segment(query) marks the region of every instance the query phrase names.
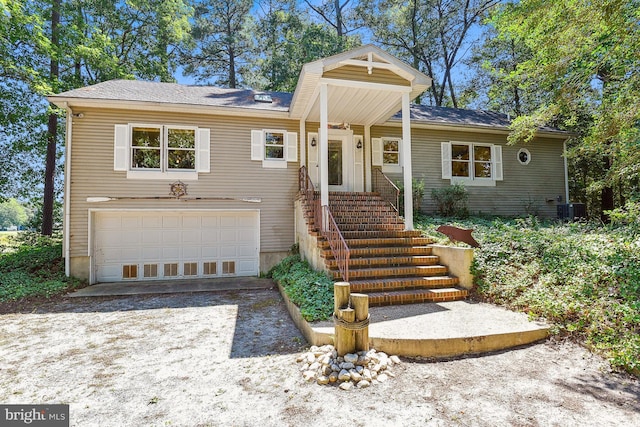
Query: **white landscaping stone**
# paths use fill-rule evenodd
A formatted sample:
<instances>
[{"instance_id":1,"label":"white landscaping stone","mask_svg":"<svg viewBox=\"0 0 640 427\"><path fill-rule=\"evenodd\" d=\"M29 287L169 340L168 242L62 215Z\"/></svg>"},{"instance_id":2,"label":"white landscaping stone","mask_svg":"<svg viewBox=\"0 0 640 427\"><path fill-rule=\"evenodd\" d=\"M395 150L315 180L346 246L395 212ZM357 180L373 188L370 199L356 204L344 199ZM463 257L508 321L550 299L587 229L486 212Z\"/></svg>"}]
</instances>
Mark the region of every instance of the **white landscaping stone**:
<instances>
[{"instance_id":1,"label":"white landscaping stone","mask_svg":"<svg viewBox=\"0 0 640 427\"><path fill-rule=\"evenodd\" d=\"M400 364L401 362L400 358L396 355L394 355L390 357L390 360L395 364Z\"/></svg>"},{"instance_id":2,"label":"white landscaping stone","mask_svg":"<svg viewBox=\"0 0 640 427\"><path fill-rule=\"evenodd\" d=\"M380 382L385 382L388 378L389 377L385 374L380 374L379 376L378 374L377 380Z\"/></svg>"},{"instance_id":3,"label":"white landscaping stone","mask_svg":"<svg viewBox=\"0 0 640 427\"><path fill-rule=\"evenodd\" d=\"M340 364L341 369L344 369L349 370L354 368L355 366L353 363L349 362L344 362Z\"/></svg>"},{"instance_id":4,"label":"white landscaping stone","mask_svg":"<svg viewBox=\"0 0 640 427\"><path fill-rule=\"evenodd\" d=\"M368 381L371 382L373 378L372 377L371 372L370 370L365 368L362 373L363 379Z\"/></svg>"},{"instance_id":5,"label":"white landscaping stone","mask_svg":"<svg viewBox=\"0 0 640 427\"><path fill-rule=\"evenodd\" d=\"M308 353L306 357L306 359L309 364L314 363L316 358L314 354L312 353Z\"/></svg>"},{"instance_id":6,"label":"white landscaping stone","mask_svg":"<svg viewBox=\"0 0 640 427\"><path fill-rule=\"evenodd\" d=\"M370 386L372 384L368 381L366 380L362 380L358 382L356 386L358 387L356 388L366 388Z\"/></svg>"},{"instance_id":7,"label":"white landscaping stone","mask_svg":"<svg viewBox=\"0 0 640 427\"><path fill-rule=\"evenodd\" d=\"M344 382L340 384L339 388L343 390L347 391L352 389L353 385L351 382Z\"/></svg>"},{"instance_id":8,"label":"white landscaping stone","mask_svg":"<svg viewBox=\"0 0 640 427\"><path fill-rule=\"evenodd\" d=\"M316 376L316 372L312 371L305 371L303 375L305 380L305 381L309 382L314 380Z\"/></svg>"},{"instance_id":9,"label":"white landscaping stone","mask_svg":"<svg viewBox=\"0 0 640 427\"><path fill-rule=\"evenodd\" d=\"M350 373L351 379L356 383L362 380L363 379L362 375L355 371L356 370L351 370Z\"/></svg>"},{"instance_id":10,"label":"white landscaping stone","mask_svg":"<svg viewBox=\"0 0 640 427\"><path fill-rule=\"evenodd\" d=\"M329 382L332 383L336 383L334 382L338 381L338 373L336 372L332 372L329 376Z\"/></svg>"},{"instance_id":11,"label":"white landscaping stone","mask_svg":"<svg viewBox=\"0 0 640 427\"><path fill-rule=\"evenodd\" d=\"M309 366L309 370L317 371L321 366L320 363L316 362L314 362Z\"/></svg>"}]
</instances>

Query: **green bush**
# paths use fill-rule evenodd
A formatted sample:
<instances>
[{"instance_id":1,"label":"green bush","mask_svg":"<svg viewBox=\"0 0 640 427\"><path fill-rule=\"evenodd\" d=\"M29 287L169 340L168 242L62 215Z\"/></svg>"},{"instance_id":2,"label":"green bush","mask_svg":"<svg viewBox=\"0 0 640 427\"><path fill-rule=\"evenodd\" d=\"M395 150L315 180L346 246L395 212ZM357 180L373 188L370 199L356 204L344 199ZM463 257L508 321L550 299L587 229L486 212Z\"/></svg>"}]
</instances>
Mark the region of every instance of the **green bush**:
<instances>
[{"instance_id":1,"label":"green bush","mask_svg":"<svg viewBox=\"0 0 640 427\"><path fill-rule=\"evenodd\" d=\"M0 302L13 301L30 297L51 297L82 285L81 281L64 277L64 262L62 256L62 245L57 238L36 237L23 235L16 238L11 244L11 251L0 255Z\"/></svg>"},{"instance_id":2,"label":"green bush","mask_svg":"<svg viewBox=\"0 0 640 427\"><path fill-rule=\"evenodd\" d=\"M431 192L431 199L435 202L437 210L439 214L448 217L453 216L463 218L468 216L468 208L467 204L469 196L467 189L460 182L447 187L437 188L433 188Z\"/></svg>"},{"instance_id":3,"label":"green bush","mask_svg":"<svg viewBox=\"0 0 640 427\"><path fill-rule=\"evenodd\" d=\"M413 210L414 216L419 214L420 210L420 206L422 201L424 197L425 187L424 181L413 178L412 183L413 206ZM404 186L402 181L397 181L396 184L400 191L399 198L399 207L398 211L402 214L404 214Z\"/></svg>"},{"instance_id":4,"label":"green bush","mask_svg":"<svg viewBox=\"0 0 640 427\"><path fill-rule=\"evenodd\" d=\"M594 223L567 223L543 222L534 218L485 220L476 218L464 221L455 221L456 226L475 229L474 234L482 246L476 250L472 271L475 277L476 293L481 299L527 313L532 317L545 319L551 324L553 333L570 336L609 358L611 365L640 376L640 233L635 226L612 227ZM416 225L426 233L438 235L434 230L445 219L421 217Z\"/></svg>"},{"instance_id":5,"label":"green bush","mask_svg":"<svg viewBox=\"0 0 640 427\"><path fill-rule=\"evenodd\" d=\"M287 257L269 271L268 275L281 285L291 301L298 306L303 317L308 321L325 320L333 315L333 282L326 273L313 270L307 261L302 260L298 254Z\"/></svg>"}]
</instances>

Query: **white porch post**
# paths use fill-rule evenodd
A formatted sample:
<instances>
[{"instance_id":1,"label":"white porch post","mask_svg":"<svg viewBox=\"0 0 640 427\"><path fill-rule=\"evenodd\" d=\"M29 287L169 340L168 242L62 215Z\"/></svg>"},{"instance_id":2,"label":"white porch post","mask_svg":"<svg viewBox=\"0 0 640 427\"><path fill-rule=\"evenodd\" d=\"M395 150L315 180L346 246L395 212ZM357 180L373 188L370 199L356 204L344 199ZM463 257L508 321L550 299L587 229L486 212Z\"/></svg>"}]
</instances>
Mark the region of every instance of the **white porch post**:
<instances>
[{"instance_id":1,"label":"white porch post","mask_svg":"<svg viewBox=\"0 0 640 427\"><path fill-rule=\"evenodd\" d=\"M365 170L365 180L366 182L365 191L370 192L372 191L371 164L371 144L370 133L371 125L367 124L364 127L364 136L365 158L364 168Z\"/></svg>"},{"instance_id":2,"label":"white porch post","mask_svg":"<svg viewBox=\"0 0 640 427\"><path fill-rule=\"evenodd\" d=\"M321 206L327 206L329 203L328 170L328 88L327 84L320 84L320 118L319 141L319 146L320 180Z\"/></svg>"},{"instance_id":3,"label":"white porch post","mask_svg":"<svg viewBox=\"0 0 640 427\"><path fill-rule=\"evenodd\" d=\"M300 128L299 133L300 131L299 143L300 163L300 167L307 166L306 153L306 128L305 119L300 119Z\"/></svg>"},{"instance_id":4,"label":"white porch post","mask_svg":"<svg viewBox=\"0 0 640 427\"><path fill-rule=\"evenodd\" d=\"M404 210L405 230L414 230L413 219L412 165L411 140L410 113L410 98L409 93L402 93L402 136L403 148L402 152L403 162L404 194Z\"/></svg>"}]
</instances>

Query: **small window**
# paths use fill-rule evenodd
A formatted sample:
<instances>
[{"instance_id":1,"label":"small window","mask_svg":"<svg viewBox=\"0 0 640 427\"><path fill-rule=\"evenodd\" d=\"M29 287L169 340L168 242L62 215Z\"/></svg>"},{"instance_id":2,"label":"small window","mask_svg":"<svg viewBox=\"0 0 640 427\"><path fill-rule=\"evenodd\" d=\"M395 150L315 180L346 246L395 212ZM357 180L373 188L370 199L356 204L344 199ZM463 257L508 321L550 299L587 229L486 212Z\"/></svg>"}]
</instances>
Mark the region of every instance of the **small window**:
<instances>
[{"instance_id":1,"label":"small window","mask_svg":"<svg viewBox=\"0 0 640 427\"><path fill-rule=\"evenodd\" d=\"M167 128L167 168L173 170L195 170L196 154L196 141L194 129L185 129Z\"/></svg>"},{"instance_id":2,"label":"small window","mask_svg":"<svg viewBox=\"0 0 640 427\"><path fill-rule=\"evenodd\" d=\"M139 267L136 265L123 265L123 269L122 276L123 279L134 279L138 277L137 268Z\"/></svg>"},{"instance_id":3,"label":"small window","mask_svg":"<svg viewBox=\"0 0 640 427\"><path fill-rule=\"evenodd\" d=\"M144 269L143 273L145 278L150 278L159 276L158 275L158 265L156 264L144 264Z\"/></svg>"},{"instance_id":4,"label":"small window","mask_svg":"<svg viewBox=\"0 0 640 427\"><path fill-rule=\"evenodd\" d=\"M523 148L518 151L517 157L520 164L524 165L528 165L531 160L531 156L530 151L525 148Z\"/></svg>"},{"instance_id":5,"label":"small window","mask_svg":"<svg viewBox=\"0 0 640 427\"><path fill-rule=\"evenodd\" d=\"M451 144L451 168L453 177L470 178L470 179L481 178L492 178L492 164L491 147L483 145L461 144Z\"/></svg>"},{"instance_id":6,"label":"small window","mask_svg":"<svg viewBox=\"0 0 640 427\"><path fill-rule=\"evenodd\" d=\"M131 162L131 169L161 170L161 164L162 151L161 140L161 127L132 127L131 140L131 147L132 151Z\"/></svg>"},{"instance_id":7,"label":"small window","mask_svg":"<svg viewBox=\"0 0 640 427\"><path fill-rule=\"evenodd\" d=\"M215 262L204 262L203 265L203 274L206 275L216 275L217 273L217 263Z\"/></svg>"},{"instance_id":8,"label":"small window","mask_svg":"<svg viewBox=\"0 0 640 427\"><path fill-rule=\"evenodd\" d=\"M400 139L382 138L383 148L383 165L400 166Z\"/></svg>"},{"instance_id":9,"label":"small window","mask_svg":"<svg viewBox=\"0 0 640 427\"><path fill-rule=\"evenodd\" d=\"M265 159L268 160L284 160L285 144L285 136L284 132L264 131L265 139Z\"/></svg>"},{"instance_id":10,"label":"small window","mask_svg":"<svg viewBox=\"0 0 640 427\"><path fill-rule=\"evenodd\" d=\"M164 277L174 277L178 275L178 264L176 263L167 263L169 264L164 264Z\"/></svg>"},{"instance_id":11,"label":"small window","mask_svg":"<svg viewBox=\"0 0 640 427\"><path fill-rule=\"evenodd\" d=\"M190 263L184 263L183 270L184 277L185 276L195 276L197 275L198 265L195 261Z\"/></svg>"},{"instance_id":12,"label":"small window","mask_svg":"<svg viewBox=\"0 0 640 427\"><path fill-rule=\"evenodd\" d=\"M235 274L235 262L233 261L224 261L223 264L223 269L222 274Z\"/></svg>"}]
</instances>

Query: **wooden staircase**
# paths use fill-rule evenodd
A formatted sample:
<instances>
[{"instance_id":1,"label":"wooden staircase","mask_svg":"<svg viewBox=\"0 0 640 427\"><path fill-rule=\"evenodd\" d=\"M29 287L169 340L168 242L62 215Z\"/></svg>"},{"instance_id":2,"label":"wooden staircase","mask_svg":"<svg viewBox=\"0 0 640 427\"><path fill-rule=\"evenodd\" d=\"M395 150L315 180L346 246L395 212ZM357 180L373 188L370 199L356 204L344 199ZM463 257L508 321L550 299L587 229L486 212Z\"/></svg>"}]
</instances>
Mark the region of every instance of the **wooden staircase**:
<instances>
[{"instance_id":1,"label":"wooden staircase","mask_svg":"<svg viewBox=\"0 0 640 427\"><path fill-rule=\"evenodd\" d=\"M452 301L467 298L468 290L457 287L458 279L449 275L446 267L439 264L439 257L432 254L431 239L421 236L420 231L405 231L403 222L394 209L376 193L361 193L331 192L329 196L329 207L350 251L349 268L349 281L352 292L365 293L369 295L370 306ZM320 250L326 266L334 280L342 280L342 276L327 240L323 238L315 224L311 210L307 203L306 220L310 233L317 236Z\"/></svg>"}]
</instances>

